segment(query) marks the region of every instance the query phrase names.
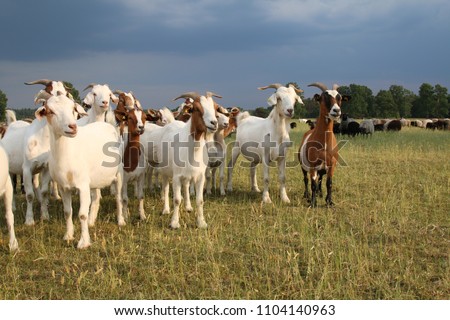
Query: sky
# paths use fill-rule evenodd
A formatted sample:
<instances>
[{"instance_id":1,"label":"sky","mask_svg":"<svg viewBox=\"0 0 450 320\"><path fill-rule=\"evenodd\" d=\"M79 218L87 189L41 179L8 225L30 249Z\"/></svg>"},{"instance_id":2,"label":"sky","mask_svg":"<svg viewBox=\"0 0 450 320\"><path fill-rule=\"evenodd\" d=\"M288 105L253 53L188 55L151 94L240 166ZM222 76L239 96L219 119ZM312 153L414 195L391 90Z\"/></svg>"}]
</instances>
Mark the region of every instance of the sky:
<instances>
[{"instance_id":1,"label":"sky","mask_svg":"<svg viewBox=\"0 0 450 320\"><path fill-rule=\"evenodd\" d=\"M42 86L24 86L24 82L43 78L71 82L84 98L86 92L80 92L90 83L108 83L112 90L132 91L145 108L176 107L180 102L172 102L173 98L187 91L212 91L224 97L216 101L224 106L238 106L247 110L267 105L266 101L272 92L260 91L256 87L277 83L296 82L305 92L305 97L312 97L319 89L306 86L314 82L322 82L330 87L335 83L342 85L358 84L367 86L376 94L394 84L401 85L416 93L422 83L439 84L450 89L450 1L446 0L191 0L79 0L75 1L55 0L26 1L22 0L2 0L0 15L0 89L7 95L9 108L33 108L33 97Z\"/></svg>"}]
</instances>

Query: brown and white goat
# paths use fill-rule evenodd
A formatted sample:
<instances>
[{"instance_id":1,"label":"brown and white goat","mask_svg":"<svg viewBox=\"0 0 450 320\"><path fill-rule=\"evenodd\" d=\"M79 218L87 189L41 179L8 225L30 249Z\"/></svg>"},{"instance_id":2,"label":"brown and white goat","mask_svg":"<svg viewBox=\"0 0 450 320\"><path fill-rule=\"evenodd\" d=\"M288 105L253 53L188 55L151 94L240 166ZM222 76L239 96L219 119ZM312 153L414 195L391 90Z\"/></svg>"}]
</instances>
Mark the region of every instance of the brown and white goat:
<instances>
[{"instance_id":1,"label":"brown and white goat","mask_svg":"<svg viewBox=\"0 0 450 320\"><path fill-rule=\"evenodd\" d=\"M120 119L121 134L125 137L125 148L123 152L123 167L124 171L122 189L122 193L123 213L124 217L128 217L128 182L135 181L137 184L135 192L139 202L139 213L141 221L146 219L144 208L144 190L145 174L147 166L147 160L141 144L140 137L145 129L146 115L138 103L136 105L134 96L121 93L119 96L119 103L115 113L116 119ZM125 99L132 97L128 101ZM124 128L125 123L127 130Z\"/></svg>"},{"instance_id":2,"label":"brown and white goat","mask_svg":"<svg viewBox=\"0 0 450 320\"><path fill-rule=\"evenodd\" d=\"M203 213L203 191L205 180L205 171L208 161L207 151L205 146L207 133L212 134L217 130L218 124L212 96L221 97L208 91L205 96L194 92L187 92L173 100L181 98L193 98L193 109L192 116L188 122L184 123L179 121L175 121L163 127L162 133L159 140L152 147L153 151L149 153L153 157L152 162L158 165L162 179L162 190L164 198L164 205L163 214L169 213L169 179L172 178L174 210L170 225L172 229L176 229L180 227L179 218L179 211L182 198L181 191L183 188L184 194L185 205L187 212L192 210L189 197L189 184L192 180L195 184L197 211L197 226L200 228L207 228Z\"/></svg>"},{"instance_id":3,"label":"brown and white goat","mask_svg":"<svg viewBox=\"0 0 450 320\"><path fill-rule=\"evenodd\" d=\"M320 112L314 128L305 133L298 154L299 160L301 164L304 177L305 189L304 197L309 198L308 187L308 172L311 179L311 189L312 193L310 203L311 207L316 207L317 204L316 199L322 175L327 174L327 179L326 183L327 189L326 203L329 207L333 205L332 196L332 180L334 172L338 159L338 151L336 139L333 132L333 121L339 119L341 112L341 105L343 101L348 101L351 97L342 95L337 91L338 85L333 85L333 90L328 90L324 84L320 83L314 83L309 85L322 89L322 95L315 94L314 99L319 102Z\"/></svg>"}]
</instances>

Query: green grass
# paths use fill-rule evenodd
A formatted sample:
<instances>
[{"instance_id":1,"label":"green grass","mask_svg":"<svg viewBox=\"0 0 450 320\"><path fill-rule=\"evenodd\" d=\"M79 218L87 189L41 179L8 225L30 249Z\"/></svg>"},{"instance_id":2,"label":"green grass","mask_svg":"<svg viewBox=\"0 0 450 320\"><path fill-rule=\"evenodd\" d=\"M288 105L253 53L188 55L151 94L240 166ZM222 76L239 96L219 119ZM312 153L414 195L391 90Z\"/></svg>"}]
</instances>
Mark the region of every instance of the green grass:
<instances>
[{"instance_id":1,"label":"green grass","mask_svg":"<svg viewBox=\"0 0 450 320\"><path fill-rule=\"evenodd\" d=\"M145 203L148 220L141 223L136 215L137 203L133 198L130 209L135 212L127 226L119 229L116 223L112 196L103 197L97 225L89 230L94 244L87 250L76 250L76 243L67 243L62 240L65 228L61 203L55 200L50 203L51 222L39 222L33 227L24 226L25 200L21 194L17 199L16 232L21 251L13 254L8 252L8 239L4 216L0 218L1 229L0 246L0 299L446 299L450 298L449 250L450 174L450 133L411 128L397 133L376 133L370 138L357 137L350 140L340 151L348 166L338 167L333 181L335 208L327 209L323 198L318 200L319 208L309 209L302 196L304 189L300 166L287 169L287 183L291 204L285 206L279 202L275 168L271 170L271 194L273 205L261 205L261 195L250 192L248 169L237 167L234 177L234 192L224 197L217 195L205 198L205 217L209 226L207 230L197 230L194 215L182 211L180 230L169 230L170 216L161 216L162 204L156 195L147 193ZM290 154L290 160L295 162L294 152L306 127L301 124L290 134L296 145ZM75 237L79 238L79 223L75 216ZM262 171L259 167L258 176L262 188ZM75 213L79 203L74 201Z\"/></svg>"}]
</instances>

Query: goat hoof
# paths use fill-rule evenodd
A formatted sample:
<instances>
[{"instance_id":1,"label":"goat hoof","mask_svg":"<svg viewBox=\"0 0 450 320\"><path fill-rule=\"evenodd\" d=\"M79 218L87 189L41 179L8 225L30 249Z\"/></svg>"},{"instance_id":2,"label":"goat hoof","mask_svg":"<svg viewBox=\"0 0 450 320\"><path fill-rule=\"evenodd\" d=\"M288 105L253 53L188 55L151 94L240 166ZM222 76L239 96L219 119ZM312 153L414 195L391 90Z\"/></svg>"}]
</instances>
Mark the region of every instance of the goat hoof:
<instances>
[{"instance_id":1,"label":"goat hoof","mask_svg":"<svg viewBox=\"0 0 450 320\"><path fill-rule=\"evenodd\" d=\"M35 223L34 219L26 219L25 224L25 225L30 226L34 226L35 224Z\"/></svg>"},{"instance_id":2,"label":"goat hoof","mask_svg":"<svg viewBox=\"0 0 450 320\"><path fill-rule=\"evenodd\" d=\"M180 227L180 226L179 222L171 222L170 227L172 229L179 229Z\"/></svg>"},{"instance_id":3,"label":"goat hoof","mask_svg":"<svg viewBox=\"0 0 450 320\"><path fill-rule=\"evenodd\" d=\"M91 246L91 244L89 240L87 241L83 239L79 239L81 240L78 242L77 248L80 249L85 249Z\"/></svg>"},{"instance_id":4,"label":"goat hoof","mask_svg":"<svg viewBox=\"0 0 450 320\"><path fill-rule=\"evenodd\" d=\"M207 229L207 223L204 221L200 221L198 222L197 223L197 227L200 229Z\"/></svg>"},{"instance_id":5,"label":"goat hoof","mask_svg":"<svg viewBox=\"0 0 450 320\"><path fill-rule=\"evenodd\" d=\"M166 215L170 214L170 210L168 209L163 209L162 214L162 215Z\"/></svg>"},{"instance_id":6,"label":"goat hoof","mask_svg":"<svg viewBox=\"0 0 450 320\"><path fill-rule=\"evenodd\" d=\"M184 209L188 212L193 212L193 207L191 206L187 207Z\"/></svg>"},{"instance_id":7,"label":"goat hoof","mask_svg":"<svg viewBox=\"0 0 450 320\"><path fill-rule=\"evenodd\" d=\"M11 252L14 252L18 250L19 248L18 243L16 239L15 239L9 243L9 248Z\"/></svg>"}]
</instances>

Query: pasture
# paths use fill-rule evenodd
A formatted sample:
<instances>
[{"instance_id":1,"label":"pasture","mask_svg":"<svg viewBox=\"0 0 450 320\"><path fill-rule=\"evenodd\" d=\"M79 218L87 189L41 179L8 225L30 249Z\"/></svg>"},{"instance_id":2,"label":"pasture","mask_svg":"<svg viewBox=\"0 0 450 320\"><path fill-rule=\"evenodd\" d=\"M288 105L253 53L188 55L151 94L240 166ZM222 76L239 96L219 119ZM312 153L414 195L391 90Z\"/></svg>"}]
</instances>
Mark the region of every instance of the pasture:
<instances>
[{"instance_id":1,"label":"pasture","mask_svg":"<svg viewBox=\"0 0 450 320\"><path fill-rule=\"evenodd\" d=\"M205 196L205 218L208 224L208 230L196 229L194 214L181 210L180 230L169 230L170 215L161 216L162 204L157 194L151 194L146 190L145 205L148 221L140 222L137 212L138 204L130 189L130 210L132 215L126 227L118 228L116 220L114 199L105 189L96 226L90 229L93 245L86 250L76 250L76 244L62 241L65 227L61 202L51 199L49 207L51 220L28 227L24 225L26 202L23 195L17 195L15 216L16 234L21 250L16 253L9 253L3 203L0 204L0 299L448 299L450 294L449 250L450 240L450 133L416 128L404 128L398 133L376 132L371 138L357 137L337 137L349 141L339 152L347 164L337 168L333 182L335 208L326 208L324 198L318 199L318 208L310 209L303 197L303 177L295 155L306 125L301 122L290 134L295 146L289 152L289 162L295 165L286 170L287 190L292 204L284 205L279 201L276 168L271 169L271 196L273 204L261 204L261 194L250 192L249 169L238 165L234 173L234 191L226 196ZM75 239L79 237L79 222L75 213ZM258 168L259 184L262 188L262 171ZM75 196L74 213L78 210L78 200ZM34 211L39 212L37 202Z\"/></svg>"}]
</instances>

